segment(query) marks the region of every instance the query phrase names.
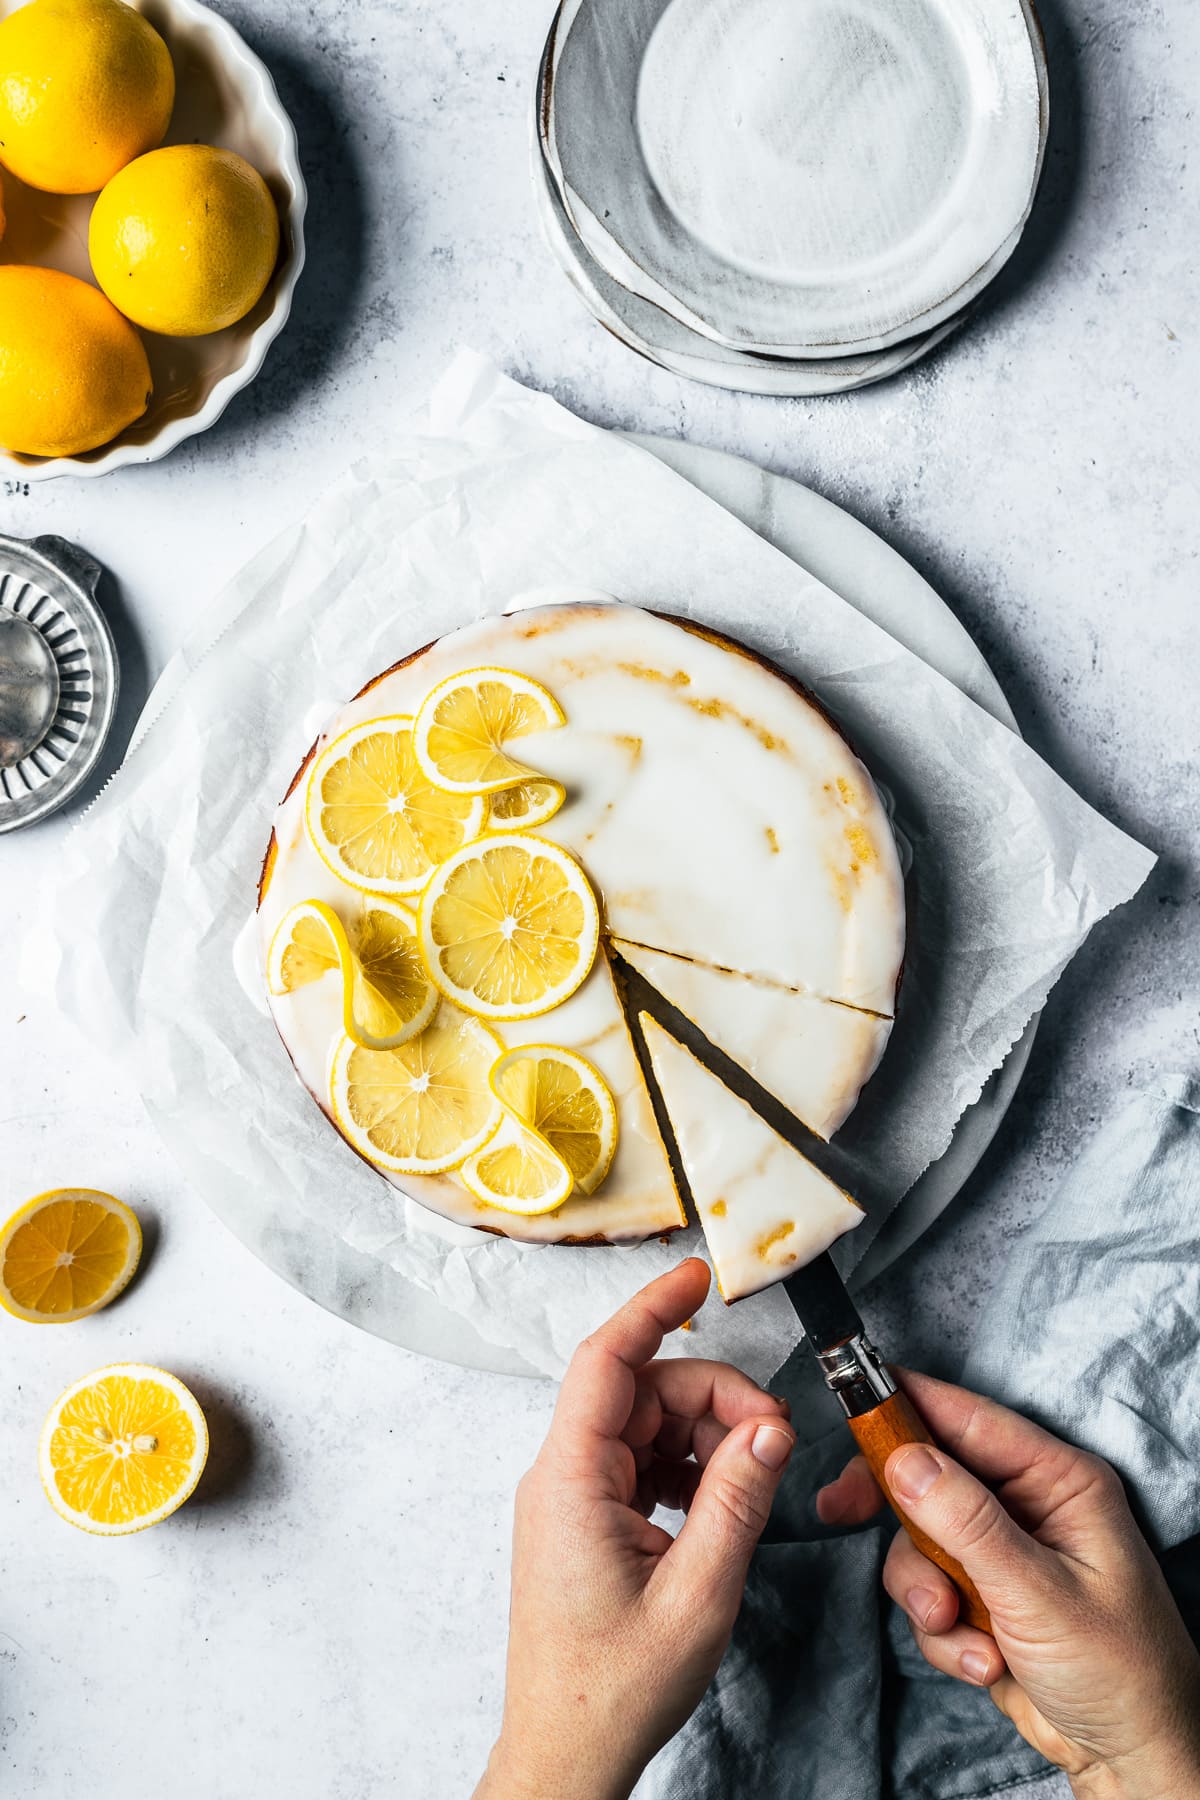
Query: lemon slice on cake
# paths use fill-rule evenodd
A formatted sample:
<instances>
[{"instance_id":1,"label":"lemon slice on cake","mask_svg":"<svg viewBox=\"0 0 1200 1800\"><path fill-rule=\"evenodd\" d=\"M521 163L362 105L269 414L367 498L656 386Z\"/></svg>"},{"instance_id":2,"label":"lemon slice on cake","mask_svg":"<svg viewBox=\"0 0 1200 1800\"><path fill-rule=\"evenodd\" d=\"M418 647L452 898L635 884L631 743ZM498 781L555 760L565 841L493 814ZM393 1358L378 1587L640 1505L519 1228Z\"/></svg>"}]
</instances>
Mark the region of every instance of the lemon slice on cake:
<instances>
[{"instance_id":1,"label":"lemon slice on cake","mask_svg":"<svg viewBox=\"0 0 1200 1800\"><path fill-rule=\"evenodd\" d=\"M314 764L308 783L305 814L309 835L320 856L334 874L354 888L395 895L419 893L433 868L484 829L487 804L477 796L447 790L430 782L413 753L413 719L400 714L356 724L325 747Z\"/></svg>"},{"instance_id":2,"label":"lemon slice on cake","mask_svg":"<svg viewBox=\"0 0 1200 1800\"><path fill-rule=\"evenodd\" d=\"M491 1138L502 1118L502 1109L489 1084L488 1075L503 1047L493 1032L479 1020L443 1005L434 1021L420 1035L395 1050L367 1050L344 1036L333 1055L330 1082L331 1106L336 1123L351 1145L369 1162L401 1174L437 1174L456 1167Z\"/></svg>"},{"instance_id":3,"label":"lemon slice on cake","mask_svg":"<svg viewBox=\"0 0 1200 1800\"><path fill-rule=\"evenodd\" d=\"M142 1247L142 1232L136 1216L126 1204L105 1192L66 1187L41 1194L19 1209L0 1230L0 1306L26 1322L73 1322L97 1311L121 1293L136 1270Z\"/></svg>"},{"instance_id":4,"label":"lemon slice on cake","mask_svg":"<svg viewBox=\"0 0 1200 1800\"><path fill-rule=\"evenodd\" d=\"M208 1453L208 1431L202 1410L190 1391L175 1376L144 1364L126 1363L102 1368L76 1382L58 1399L44 1423L39 1444L39 1466L47 1497L60 1516L83 1530L103 1535L125 1535L159 1522L177 1509L193 1493Z\"/></svg>"},{"instance_id":5,"label":"lemon slice on cake","mask_svg":"<svg viewBox=\"0 0 1200 1800\"><path fill-rule=\"evenodd\" d=\"M423 894L418 915L419 943L427 968L441 991L463 1009L482 1017L516 1020L538 1016L563 1002L581 985L593 965L599 941L599 906L585 874L573 857L556 845L532 834L495 834L457 852L438 868Z\"/></svg>"},{"instance_id":6,"label":"lemon slice on cake","mask_svg":"<svg viewBox=\"0 0 1200 1800\"><path fill-rule=\"evenodd\" d=\"M532 1127L569 1168L575 1186L586 1196L596 1192L609 1170L617 1145L618 1117L614 1098L599 1072L583 1055L549 1044L529 1044L509 1050L492 1066L490 1084L506 1111Z\"/></svg>"},{"instance_id":7,"label":"lemon slice on cake","mask_svg":"<svg viewBox=\"0 0 1200 1800\"><path fill-rule=\"evenodd\" d=\"M491 794L489 805L489 825L494 830L524 830L536 828L544 824L560 810L566 799L566 789L560 782L547 778L537 778Z\"/></svg>"},{"instance_id":8,"label":"lemon slice on cake","mask_svg":"<svg viewBox=\"0 0 1200 1800\"><path fill-rule=\"evenodd\" d=\"M446 678L429 692L416 715L413 740L416 757L429 780L448 791L461 794L492 793L536 777L536 772L509 755L507 747L514 739L564 725L567 717L550 692L533 679L506 668L475 668Z\"/></svg>"},{"instance_id":9,"label":"lemon slice on cake","mask_svg":"<svg viewBox=\"0 0 1200 1800\"><path fill-rule=\"evenodd\" d=\"M511 1115L506 1115L494 1137L464 1163L461 1173L464 1184L479 1201L495 1209L527 1217L554 1211L568 1199L574 1186L572 1173L563 1158L535 1131Z\"/></svg>"},{"instance_id":10,"label":"lemon slice on cake","mask_svg":"<svg viewBox=\"0 0 1200 1800\"><path fill-rule=\"evenodd\" d=\"M416 940L416 917L406 906L379 896L364 896L361 912L349 929L327 903L311 900L299 902L285 914L274 934L268 957L268 985L272 995L290 994L335 970L341 979L343 1028L353 1041L369 1049L394 1049L419 1034L431 1020L439 1003L439 993L428 977Z\"/></svg>"}]
</instances>

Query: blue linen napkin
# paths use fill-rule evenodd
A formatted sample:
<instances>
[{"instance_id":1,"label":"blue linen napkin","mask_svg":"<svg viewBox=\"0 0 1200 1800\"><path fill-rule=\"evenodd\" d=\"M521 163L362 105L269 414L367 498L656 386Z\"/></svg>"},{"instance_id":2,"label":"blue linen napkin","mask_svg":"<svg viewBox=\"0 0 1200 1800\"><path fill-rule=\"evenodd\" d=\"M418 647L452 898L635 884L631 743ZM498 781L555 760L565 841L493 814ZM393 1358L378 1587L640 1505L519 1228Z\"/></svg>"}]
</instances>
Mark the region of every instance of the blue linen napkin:
<instances>
[{"instance_id":1,"label":"blue linen napkin","mask_svg":"<svg viewBox=\"0 0 1200 1800\"><path fill-rule=\"evenodd\" d=\"M1040 1800L1070 1793L1064 1778L1022 1742L985 1695L931 1671L915 1649L906 1621L882 1592L879 1575L894 1526L889 1515L853 1533L829 1532L815 1520L814 1492L843 1466L852 1446L809 1357L789 1363L787 1387L802 1439L755 1562L730 1651L694 1719L651 1765L637 1791L640 1800L974 1800L1001 1794ZM960 1379L1108 1458L1121 1472L1147 1535L1161 1554L1185 1609L1199 1593L1200 1498L1200 1082L1174 1076L1163 1089L1133 1094L1098 1133L1056 1195L1016 1246L984 1311Z\"/></svg>"}]
</instances>

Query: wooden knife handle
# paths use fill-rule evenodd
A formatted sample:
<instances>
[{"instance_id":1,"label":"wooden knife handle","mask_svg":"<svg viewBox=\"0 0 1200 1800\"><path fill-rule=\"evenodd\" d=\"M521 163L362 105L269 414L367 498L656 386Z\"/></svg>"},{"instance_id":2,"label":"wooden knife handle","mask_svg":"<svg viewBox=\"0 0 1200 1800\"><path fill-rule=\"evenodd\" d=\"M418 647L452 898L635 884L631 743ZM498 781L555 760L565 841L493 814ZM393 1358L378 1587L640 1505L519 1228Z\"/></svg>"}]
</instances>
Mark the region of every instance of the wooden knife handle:
<instances>
[{"instance_id":1,"label":"wooden knife handle","mask_svg":"<svg viewBox=\"0 0 1200 1800\"><path fill-rule=\"evenodd\" d=\"M893 1510L920 1551L946 1574L959 1594L961 1619L992 1635L990 1615L974 1584L961 1565L908 1519L900 1502L888 1487L884 1477L884 1466L894 1450L907 1443L934 1443L933 1439L904 1393L897 1392L873 1410L848 1420L849 1428Z\"/></svg>"}]
</instances>

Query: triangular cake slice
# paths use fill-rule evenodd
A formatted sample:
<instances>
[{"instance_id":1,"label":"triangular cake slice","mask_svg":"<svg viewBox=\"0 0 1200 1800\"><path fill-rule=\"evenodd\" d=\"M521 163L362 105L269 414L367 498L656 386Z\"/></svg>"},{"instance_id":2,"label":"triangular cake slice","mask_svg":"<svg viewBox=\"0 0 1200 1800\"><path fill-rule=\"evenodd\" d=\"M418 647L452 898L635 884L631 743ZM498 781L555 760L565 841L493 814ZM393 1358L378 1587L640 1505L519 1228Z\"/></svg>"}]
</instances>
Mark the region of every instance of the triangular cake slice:
<instances>
[{"instance_id":1,"label":"triangular cake slice","mask_svg":"<svg viewBox=\"0 0 1200 1800\"><path fill-rule=\"evenodd\" d=\"M859 1205L803 1157L650 1016L642 1012L639 1020L723 1298L730 1303L779 1281L814 1258L866 1217Z\"/></svg>"},{"instance_id":2,"label":"triangular cake slice","mask_svg":"<svg viewBox=\"0 0 1200 1800\"><path fill-rule=\"evenodd\" d=\"M826 1140L833 1135L853 1109L861 1091L879 1063L891 1032L891 1020L723 969L615 938L617 954L715 1045L815 1133Z\"/></svg>"}]
</instances>

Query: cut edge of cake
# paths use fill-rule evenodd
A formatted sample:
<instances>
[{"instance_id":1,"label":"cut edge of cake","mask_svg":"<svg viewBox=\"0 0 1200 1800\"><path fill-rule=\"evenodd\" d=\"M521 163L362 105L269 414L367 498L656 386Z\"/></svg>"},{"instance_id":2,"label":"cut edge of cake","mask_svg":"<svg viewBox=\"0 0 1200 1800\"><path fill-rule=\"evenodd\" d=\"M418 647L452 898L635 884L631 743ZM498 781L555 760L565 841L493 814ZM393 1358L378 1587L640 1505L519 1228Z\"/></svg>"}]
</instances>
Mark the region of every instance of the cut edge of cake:
<instances>
[{"instance_id":1,"label":"cut edge of cake","mask_svg":"<svg viewBox=\"0 0 1200 1800\"><path fill-rule=\"evenodd\" d=\"M756 981L752 977L613 937L614 952L667 1004L816 1135L828 1141L852 1111L884 1053L893 1023L876 1015L794 990Z\"/></svg>"},{"instance_id":2,"label":"cut edge of cake","mask_svg":"<svg viewBox=\"0 0 1200 1800\"><path fill-rule=\"evenodd\" d=\"M861 1205L814 1166L648 1012L641 1011L637 1020L693 1205L706 1240L722 1297L727 1304L758 1292L806 1265L866 1218Z\"/></svg>"}]
</instances>

